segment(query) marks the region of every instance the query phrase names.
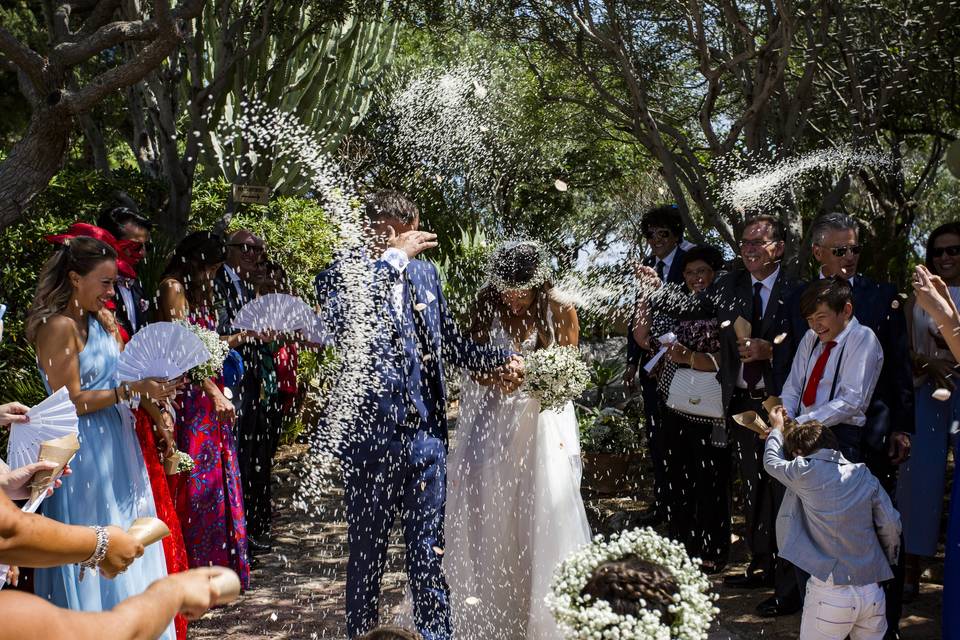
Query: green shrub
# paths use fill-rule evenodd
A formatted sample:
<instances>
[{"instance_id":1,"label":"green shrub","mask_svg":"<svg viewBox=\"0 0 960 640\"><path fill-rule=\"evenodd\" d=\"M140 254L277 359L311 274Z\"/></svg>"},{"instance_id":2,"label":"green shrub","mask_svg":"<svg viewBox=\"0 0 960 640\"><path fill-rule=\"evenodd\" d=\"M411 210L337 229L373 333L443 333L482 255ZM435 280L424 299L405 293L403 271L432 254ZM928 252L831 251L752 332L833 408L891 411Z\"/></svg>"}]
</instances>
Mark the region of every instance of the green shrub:
<instances>
[{"instance_id":1,"label":"green shrub","mask_svg":"<svg viewBox=\"0 0 960 640\"><path fill-rule=\"evenodd\" d=\"M471 324L468 317L477 293L484 282L486 262L492 247L482 230L471 230L461 228L459 241L441 242L441 254L433 261L438 270L444 294L451 312L463 328Z\"/></svg>"},{"instance_id":2,"label":"green shrub","mask_svg":"<svg viewBox=\"0 0 960 640\"><path fill-rule=\"evenodd\" d=\"M614 407L601 408L589 408L578 406L578 423L582 451L586 453L632 453L641 450L641 440L632 416Z\"/></svg>"},{"instance_id":3,"label":"green shrub","mask_svg":"<svg viewBox=\"0 0 960 640\"><path fill-rule=\"evenodd\" d=\"M322 207L315 201L302 198L280 196L275 198L267 206L249 206L234 216L229 225L230 230L245 228L264 239L267 246L268 255L285 269L294 290L298 295L313 299L313 280L320 271L328 265L339 242L339 237L335 226L328 218Z\"/></svg>"}]
</instances>

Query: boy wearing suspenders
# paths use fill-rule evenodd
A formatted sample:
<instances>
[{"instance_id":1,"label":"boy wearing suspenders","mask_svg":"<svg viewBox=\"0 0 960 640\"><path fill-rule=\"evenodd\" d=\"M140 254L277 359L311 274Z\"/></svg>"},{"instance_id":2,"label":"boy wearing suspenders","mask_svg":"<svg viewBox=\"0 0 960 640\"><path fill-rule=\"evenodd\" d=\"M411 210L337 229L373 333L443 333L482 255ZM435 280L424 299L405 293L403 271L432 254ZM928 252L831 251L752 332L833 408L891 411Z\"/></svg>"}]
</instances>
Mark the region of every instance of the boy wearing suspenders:
<instances>
[{"instance_id":1,"label":"boy wearing suspenders","mask_svg":"<svg viewBox=\"0 0 960 640\"><path fill-rule=\"evenodd\" d=\"M782 389L781 400L787 415L800 423L815 420L830 428L839 442L841 452L849 462L861 462L861 430L866 422L865 414L878 380L883 362L883 353L879 341L870 329L860 324L853 315L852 290L848 282L840 277L813 281L800 297L800 309L810 328L800 342L788 377Z\"/></svg>"}]
</instances>

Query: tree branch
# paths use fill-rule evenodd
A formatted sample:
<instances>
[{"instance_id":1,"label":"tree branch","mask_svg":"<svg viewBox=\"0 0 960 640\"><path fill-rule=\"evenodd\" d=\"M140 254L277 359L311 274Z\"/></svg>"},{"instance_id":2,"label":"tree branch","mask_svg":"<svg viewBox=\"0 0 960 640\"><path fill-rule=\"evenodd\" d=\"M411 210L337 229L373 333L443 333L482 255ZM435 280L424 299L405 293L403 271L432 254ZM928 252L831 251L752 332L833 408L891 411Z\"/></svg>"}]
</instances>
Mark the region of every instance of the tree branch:
<instances>
[{"instance_id":1,"label":"tree branch","mask_svg":"<svg viewBox=\"0 0 960 640\"><path fill-rule=\"evenodd\" d=\"M0 26L0 52L14 65L29 78L37 91L42 94L44 85L44 72L47 65L45 60L38 54L22 43L12 34L4 28Z\"/></svg>"}]
</instances>

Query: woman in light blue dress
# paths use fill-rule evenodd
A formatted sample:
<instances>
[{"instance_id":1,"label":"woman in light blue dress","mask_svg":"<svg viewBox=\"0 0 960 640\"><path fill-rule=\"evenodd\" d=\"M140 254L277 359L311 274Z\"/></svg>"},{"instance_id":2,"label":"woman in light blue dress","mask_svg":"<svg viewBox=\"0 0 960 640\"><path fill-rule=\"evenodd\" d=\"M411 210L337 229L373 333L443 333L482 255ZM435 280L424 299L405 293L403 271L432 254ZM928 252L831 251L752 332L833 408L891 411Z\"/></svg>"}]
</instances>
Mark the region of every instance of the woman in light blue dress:
<instances>
[{"instance_id":1,"label":"woman in light blue dress","mask_svg":"<svg viewBox=\"0 0 960 640\"><path fill-rule=\"evenodd\" d=\"M50 259L41 272L36 296L27 318L27 337L35 346L48 393L66 386L80 416L79 431L80 450L71 463L72 475L63 479L63 487L43 503L44 515L68 524L94 526L108 521L126 530L138 518L156 515L150 483L135 432L131 411L122 403L134 393L144 393L158 400L174 396L176 386L148 380L121 386L116 372L120 346L112 315L104 306L112 297L117 272L114 249L92 238L74 238ZM154 581L167 575L162 545L154 544L125 572L110 580L88 570L81 581L79 565L69 565L36 571L35 593L59 606L81 611L105 611L127 598L142 593ZM172 624L162 637L171 640L175 638Z\"/></svg>"}]
</instances>

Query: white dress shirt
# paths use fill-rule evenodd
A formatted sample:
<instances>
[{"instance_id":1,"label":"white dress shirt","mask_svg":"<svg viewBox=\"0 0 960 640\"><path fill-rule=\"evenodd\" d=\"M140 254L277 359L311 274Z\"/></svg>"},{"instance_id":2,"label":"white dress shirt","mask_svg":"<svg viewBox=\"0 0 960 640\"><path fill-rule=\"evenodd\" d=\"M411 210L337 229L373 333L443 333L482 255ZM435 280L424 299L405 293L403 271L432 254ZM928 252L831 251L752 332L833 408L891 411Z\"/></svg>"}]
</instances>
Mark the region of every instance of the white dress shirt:
<instances>
[{"instance_id":1,"label":"white dress shirt","mask_svg":"<svg viewBox=\"0 0 960 640\"><path fill-rule=\"evenodd\" d=\"M117 289L123 301L126 314L133 332L136 333L139 328L137 322L137 310L134 301L133 295L130 288L118 282L117 285Z\"/></svg>"},{"instance_id":2,"label":"white dress shirt","mask_svg":"<svg viewBox=\"0 0 960 640\"><path fill-rule=\"evenodd\" d=\"M394 248L387 248L381 256L381 260L385 262L402 276L409 263L410 260L406 253L401 250ZM403 317L404 282L402 278L399 278L392 288L392 303L394 310L399 317Z\"/></svg>"},{"instance_id":3,"label":"white dress shirt","mask_svg":"<svg viewBox=\"0 0 960 640\"><path fill-rule=\"evenodd\" d=\"M239 301L247 301L247 294L245 288L241 279L235 270L224 262L224 271L236 290Z\"/></svg>"},{"instance_id":4,"label":"white dress shirt","mask_svg":"<svg viewBox=\"0 0 960 640\"><path fill-rule=\"evenodd\" d=\"M805 334L795 354L790 373L782 390L781 399L788 414L800 423L816 419L826 426L845 424L862 426L866 423L865 413L874 392L884 359L880 344L872 330L852 318L849 324L835 339L836 344L830 353L817 389L817 398L813 406L801 406L803 393L818 358L825 347L812 329ZM838 375L834 396L830 399L831 390ZM842 355L838 371L837 364Z\"/></svg>"},{"instance_id":5,"label":"white dress shirt","mask_svg":"<svg viewBox=\"0 0 960 640\"><path fill-rule=\"evenodd\" d=\"M848 278L846 278L851 287L855 286L854 285L855 279L856 277L857 276L853 275ZM826 279L827 276L825 276L821 267L820 271L818 272L819 276L819 279Z\"/></svg>"},{"instance_id":6,"label":"white dress shirt","mask_svg":"<svg viewBox=\"0 0 960 640\"><path fill-rule=\"evenodd\" d=\"M758 283L762 285L760 292L761 304L761 318L765 315L768 303L772 294L772 289L779 274L780 269L779 265L771 274L762 280L758 280L751 275L751 296L754 285ZM741 363L736 386L741 389L747 389L748 385L743 376L743 364ZM755 386L755 389L763 389L765 385L762 376Z\"/></svg>"}]
</instances>

